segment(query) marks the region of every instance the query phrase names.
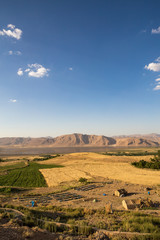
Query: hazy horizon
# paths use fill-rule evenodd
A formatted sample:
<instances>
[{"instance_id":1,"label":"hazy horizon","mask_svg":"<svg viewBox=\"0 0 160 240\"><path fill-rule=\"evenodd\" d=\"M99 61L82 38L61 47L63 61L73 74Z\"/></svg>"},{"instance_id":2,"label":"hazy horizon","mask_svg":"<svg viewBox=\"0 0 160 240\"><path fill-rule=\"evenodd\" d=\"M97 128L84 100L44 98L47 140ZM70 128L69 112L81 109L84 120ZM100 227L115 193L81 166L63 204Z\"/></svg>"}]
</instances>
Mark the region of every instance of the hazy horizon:
<instances>
[{"instance_id":1,"label":"hazy horizon","mask_svg":"<svg viewBox=\"0 0 160 240\"><path fill-rule=\"evenodd\" d=\"M160 117L159 105L160 99L160 50L159 46L160 36L160 19L159 10L160 4L158 0L141 1L115 0L111 1L83 0L72 1L58 0L52 1L34 0L31 5L26 1L17 0L13 1L5 0L0 9L0 110L1 114L0 121L1 130L0 137L41 137L50 136L54 137L77 132L87 134L103 135L107 136L160 133L159 121Z\"/></svg>"},{"instance_id":2,"label":"hazy horizon","mask_svg":"<svg viewBox=\"0 0 160 240\"><path fill-rule=\"evenodd\" d=\"M97 134L91 133L93 134L81 133L76 132L74 133L68 133L60 135L50 136L52 135L48 136L50 135L46 136L37 136L39 137L33 136L3 136L1 137L0 135L0 138L13 138L11 137L16 138L16 137L25 138L54 138L64 135L80 134L85 135L95 135L99 136L112 137L117 137L121 136L119 137L123 136L126 137L130 136L134 136L138 135L136 136L140 135L138 136L153 135L160 135L159 133L151 133L143 134L139 133L133 134L129 134L125 135L127 134L115 135L111 135Z\"/></svg>"}]
</instances>

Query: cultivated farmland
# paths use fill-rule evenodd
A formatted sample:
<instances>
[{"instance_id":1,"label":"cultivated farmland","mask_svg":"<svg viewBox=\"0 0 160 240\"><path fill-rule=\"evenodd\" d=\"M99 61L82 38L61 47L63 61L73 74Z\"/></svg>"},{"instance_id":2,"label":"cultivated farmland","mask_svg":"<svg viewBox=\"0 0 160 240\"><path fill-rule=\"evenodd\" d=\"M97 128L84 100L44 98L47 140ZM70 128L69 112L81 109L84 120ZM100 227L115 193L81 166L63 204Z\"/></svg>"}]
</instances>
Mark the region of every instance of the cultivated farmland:
<instances>
[{"instance_id":1,"label":"cultivated farmland","mask_svg":"<svg viewBox=\"0 0 160 240\"><path fill-rule=\"evenodd\" d=\"M39 170L39 169L43 169L60 167L62 166L56 165L51 165L39 164L34 162L30 162L28 165L22 166L19 164L18 164L2 167L2 170L8 170L7 174L1 174L0 177L0 186L8 186L27 187L47 187L47 184L45 179Z\"/></svg>"},{"instance_id":2,"label":"cultivated farmland","mask_svg":"<svg viewBox=\"0 0 160 240\"><path fill-rule=\"evenodd\" d=\"M160 171L154 171L154 175L153 170L143 169L137 169L129 163L141 160L142 158L148 162L151 156L109 156L99 154L95 153L73 153L71 154L67 154L54 159L47 160L44 164L61 164L66 167L59 169L44 169L44 168L40 170L47 182L48 186L55 186L63 182L68 182L72 180L76 180L81 177L84 177L88 179L94 177L102 177L106 178L119 180L130 183L137 184L141 183L143 185L152 185L159 184L160 180ZM43 164L44 162L38 162Z\"/></svg>"}]
</instances>

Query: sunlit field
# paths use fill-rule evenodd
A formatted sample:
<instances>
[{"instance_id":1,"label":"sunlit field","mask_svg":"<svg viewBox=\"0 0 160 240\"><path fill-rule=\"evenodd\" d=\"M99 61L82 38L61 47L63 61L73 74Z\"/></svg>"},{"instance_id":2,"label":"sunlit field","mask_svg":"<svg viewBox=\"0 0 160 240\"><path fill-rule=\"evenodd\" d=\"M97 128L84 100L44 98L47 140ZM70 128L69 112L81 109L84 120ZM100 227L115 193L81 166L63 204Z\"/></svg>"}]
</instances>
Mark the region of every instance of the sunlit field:
<instances>
[{"instance_id":1,"label":"sunlit field","mask_svg":"<svg viewBox=\"0 0 160 240\"><path fill-rule=\"evenodd\" d=\"M42 169L40 170L47 182L48 186L55 186L61 183L79 179L80 177L84 177L88 179L98 176L111 179L115 179L135 184L150 185L155 185L160 183L160 171L144 169L138 169L131 165L131 162L138 161L142 159L149 160L151 156L107 156L95 153L73 153L71 154L67 154L54 159L52 159L45 161L45 164L60 164L66 167L59 169ZM38 163L44 163L43 161Z\"/></svg>"}]
</instances>

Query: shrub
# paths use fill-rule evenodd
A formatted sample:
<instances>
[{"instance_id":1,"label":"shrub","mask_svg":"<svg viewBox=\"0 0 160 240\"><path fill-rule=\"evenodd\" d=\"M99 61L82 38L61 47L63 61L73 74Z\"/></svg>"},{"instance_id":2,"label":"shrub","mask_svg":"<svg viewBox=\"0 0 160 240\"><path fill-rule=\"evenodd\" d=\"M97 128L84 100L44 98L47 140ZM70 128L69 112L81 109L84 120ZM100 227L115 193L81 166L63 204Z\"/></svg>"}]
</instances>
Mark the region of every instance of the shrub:
<instances>
[{"instance_id":1,"label":"shrub","mask_svg":"<svg viewBox=\"0 0 160 240\"><path fill-rule=\"evenodd\" d=\"M157 169L160 169L160 149L157 154L157 155L154 156L154 158L150 158L150 162L142 160L141 160L138 162L132 162L131 164L136 167L141 168Z\"/></svg>"},{"instance_id":2,"label":"shrub","mask_svg":"<svg viewBox=\"0 0 160 240\"><path fill-rule=\"evenodd\" d=\"M79 179L80 184L81 183L87 183L87 179L82 177Z\"/></svg>"},{"instance_id":3,"label":"shrub","mask_svg":"<svg viewBox=\"0 0 160 240\"><path fill-rule=\"evenodd\" d=\"M81 222L78 226L78 234L81 235L86 235L86 236L90 235L93 231L91 226L88 226L86 222Z\"/></svg>"}]
</instances>

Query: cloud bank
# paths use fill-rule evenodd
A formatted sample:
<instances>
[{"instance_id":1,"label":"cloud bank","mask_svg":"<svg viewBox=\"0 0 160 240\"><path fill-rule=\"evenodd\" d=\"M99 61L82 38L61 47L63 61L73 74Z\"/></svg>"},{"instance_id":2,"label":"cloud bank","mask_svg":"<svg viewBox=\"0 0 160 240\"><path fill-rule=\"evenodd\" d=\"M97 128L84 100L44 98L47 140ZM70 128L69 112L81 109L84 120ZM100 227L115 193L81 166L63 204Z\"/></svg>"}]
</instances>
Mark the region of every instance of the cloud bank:
<instances>
[{"instance_id":1,"label":"cloud bank","mask_svg":"<svg viewBox=\"0 0 160 240\"><path fill-rule=\"evenodd\" d=\"M12 24L8 24L7 27L7 31L6 29L0 30L0 35L2 36L6 36L14 38L18 40L21 38L22 34L22 30L18 28L14 27L16 26Z\"/></svg>"}]
</instances>

